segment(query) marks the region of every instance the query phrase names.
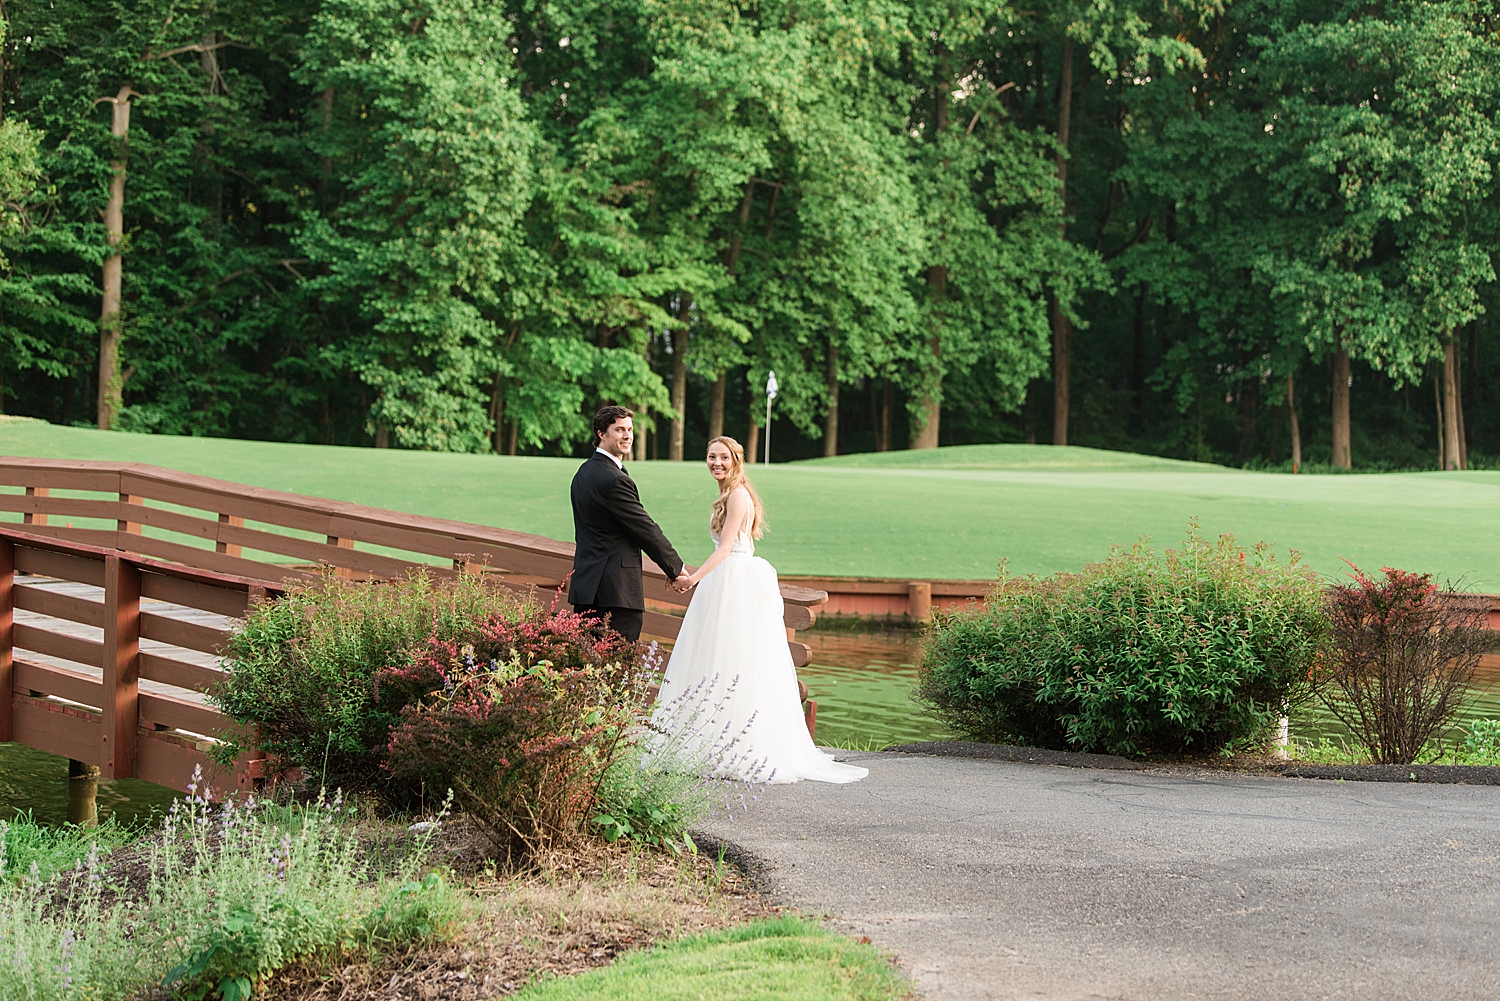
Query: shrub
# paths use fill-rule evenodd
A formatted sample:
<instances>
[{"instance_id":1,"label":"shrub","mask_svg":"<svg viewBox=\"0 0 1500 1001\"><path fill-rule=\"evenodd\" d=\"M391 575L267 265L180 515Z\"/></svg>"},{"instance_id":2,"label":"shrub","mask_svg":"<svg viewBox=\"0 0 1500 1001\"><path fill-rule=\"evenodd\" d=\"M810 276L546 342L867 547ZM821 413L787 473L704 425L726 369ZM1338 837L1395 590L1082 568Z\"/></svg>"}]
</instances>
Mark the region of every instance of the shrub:
<instances>
[{"instance_id":1,"label":"shrub","mask_svg":"<svg viewBox=\"0 0 1500 1001\"><path fill-rule=\"evenodd\" d=\"M1318 581L1293 555L1288 565L1279 564L1264 543L1247 552L1226 535L1209 544L1192 525L1182 549L1156 553L1143 541L1129 549L1116 548L1105 562L1045 579L1001 577L984 606L938 616L925 644L917 699L961 736L984 741L1131 755L1218 750L1265 740L1278 719L1310 691L1309 677L1327 627Z\"/></svg>"},{"instance_id":2,"label":"shrub","mask_svg":"<svg viewBox=\"0 0 1500 1001\"><path fill-rule=\"evenodd\" d=\"M1481 719L1471 722L1460 749L1464 764L1500 766L1500 719Z\"/></svg>"},{"instance_id":3,"label":"shrub","mask_svg":"<svg viewBox=\"0 0 1500 1001\"><path fill-rule=\"evenodd\" d=\"M262 977L290 961L452 933L461 912L458 898L439 877L423 873L430 834L420 835L393 872L376 871L361 846L340 798L305 806L210 804L198 797L176 805L157 839L131 847L118 863L98 851L99 841L73 868L46 879L33 870L18 883L0 883L0 997L10 1001L143 997L156 984L170 985L177 997L234 1001L248 997Z\"/></svg>"},{"instance_id":4,"label":"shrub","mask_svg":"<svg viewBox=\"0 0 1500 1001\"><path fill-rule=\"evenodd\" d=\"M376 677L377 698L408 702L388 744L389 767L396 780L454 791L457 802L487 836L502 860L510 863L571 841L588 830L604 773L623 750L642 715L655 664L642 655L644 650L594 621L570 612L557 612L516 622L498 615L453 639L434 638L404 667L387 668Z\"/></svg>"},{"instance_id":5,"label":"shrub","mask_svg":"<svg viewBox=\"0 0 1500 1001\"><path fill-rule=\"evenodd\" d=\"M1385 567L1378 581L1352 564L1352 583L1335 585L1328 591L1327 604L1331 625L1330 642L1320 694L1325 705L1370 751L1376 763L1410 764L1458 712L1489 639L1483 625L1489 609L1487 599L1440 591L1429 576Z\"/></svg>"},{"instance_id":6,"label":"shrub","mask_svg":"<svg viewBox=\"0 0 1500 1001\"><path fill-rule=\"evenodd\" d=\"M383 765L392 727L398 722L407 692L394 686L377 698L373 682L380 670L409 664L411 650L436 640L444 641L471 629L474 622L497 618L519 619L528 611L521 601L498 585L471 574L437 582L420 570L405 578L384 582L354 582L328 574L315 583L293 586L283 598L257 606L230 640L225 663L227 678L213 696L214 705L258 734L258 745L267 753L296 764L321 783L360 791L377 791L395 800L406 800L411 790L393 788ZM219 751L229 761L240 750L230 743Z\"/></svg>"}]
</instances>

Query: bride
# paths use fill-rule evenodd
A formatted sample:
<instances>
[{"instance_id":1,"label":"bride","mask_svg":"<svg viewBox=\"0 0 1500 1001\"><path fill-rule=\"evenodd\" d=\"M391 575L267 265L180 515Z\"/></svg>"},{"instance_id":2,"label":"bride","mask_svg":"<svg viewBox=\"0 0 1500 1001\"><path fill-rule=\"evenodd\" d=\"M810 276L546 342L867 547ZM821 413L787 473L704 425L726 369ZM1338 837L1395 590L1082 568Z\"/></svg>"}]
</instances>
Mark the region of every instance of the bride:
<instances>
[{"instance_id":1,"label":"bride","mask_svg":"<svg viewBox=\"0 0 1500 1001\"><path fill-rule=\"evenodd\" d=\"M711 536L717 548L707 561L681 583L679 591L698 586L681 626L662 684L657 723L665 727L681 724L682 699L702 699L709 718L694 718L687 745L734 738L734 763L727 766L744 779L784 784L805 779L838 783L854 782L866 776L867 769L837 762L816 748L806 728L783 621L784 612L776 572L766 560L754 556L753 539L760 538L765 526L763 507L743 471L744 450L734 439L720 436L709 442L706 465L721 489L710 518Z\"/></svg>"}]
</instances>

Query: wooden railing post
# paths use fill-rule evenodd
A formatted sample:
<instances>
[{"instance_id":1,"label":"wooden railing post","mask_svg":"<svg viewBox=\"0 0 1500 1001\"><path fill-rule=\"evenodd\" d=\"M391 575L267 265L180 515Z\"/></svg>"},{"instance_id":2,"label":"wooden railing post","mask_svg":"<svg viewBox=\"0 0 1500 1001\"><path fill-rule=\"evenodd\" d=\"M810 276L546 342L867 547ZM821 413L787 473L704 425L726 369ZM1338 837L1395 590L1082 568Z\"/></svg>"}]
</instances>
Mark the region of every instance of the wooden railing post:
<instances>
[{"instance_id":1,"label":"wooden railing post","mask_svg":"<svg viewBox=\"0 0 1500 1001\"><path fill-rule=\"evenodd\" d=\"M14 724L14 684L13 629L15 552L14 544L9 539L0 539L0 742L10 742L13 738Z\"/></svg>"},{"instance_id":2,"label":"wooden railing post","mask_svg":"<svg viewBox=\"0 0 1500 1001\"><path fill-rule=\"evenodd\" d=\"M354 540L349 538L343 538L336 536L329 535L327 538L327 544L331 546L335 546L341 549L353 550L354 546ZM335 575L344 578L352 578L353 574L351 569L344 567L336 567Z\"/></svg>"},{"instance_id":3,"label":"wooden railing post","mask_svg":"<svg viewBox=\"0 0 1500 1001\"><path fill-rule=\"evenodd\" d=\"M105 560L105 612L103 654L103 703L101 707L104 748L100 757L105 778L133 777L135 769L138 718L140 653L139 649L141 582L139 569L117 555L106 555Z\"/></svg>"},{"instance_id":4,"label":"wooden railing post","mask_svg":"<svg viewBox=\"0 0 1500 1001\"><path fill-rule=\"evenodd\" d=\"M216 552L239 558L242 553L241 545L216 541ZM244 517L221 514L217 515L219 524L234 527L243 527L245 522Z\"/></svg>"},{"instance_id":5,"label":"wooden railing post","mask_svg":"<svg viewBox=\"0 0 1500 1001\"><path fill-rule=\"evenodd\" d=\"M28 512L23 515L23 524L46 525L49 517L44 513L32 513ZM45 497L50 496L50 487L26 487L25 492L26 496Z\"/></svg>"},{"instance_id":6,"label":"wooden railing post","mask_svg":"<svg viewBox=\"0 0 1500 1001\"><path fill-rule=\"evenodd\" d=\"M122 518L117 521L117 532L136 535L142 535L142 524L137 521L132 521L127 518ZM121 505L131 505L144 506L144 497L123 492L118 495ZM125 548L122 544L121 548Z\"/></svg>"}]
</instances>

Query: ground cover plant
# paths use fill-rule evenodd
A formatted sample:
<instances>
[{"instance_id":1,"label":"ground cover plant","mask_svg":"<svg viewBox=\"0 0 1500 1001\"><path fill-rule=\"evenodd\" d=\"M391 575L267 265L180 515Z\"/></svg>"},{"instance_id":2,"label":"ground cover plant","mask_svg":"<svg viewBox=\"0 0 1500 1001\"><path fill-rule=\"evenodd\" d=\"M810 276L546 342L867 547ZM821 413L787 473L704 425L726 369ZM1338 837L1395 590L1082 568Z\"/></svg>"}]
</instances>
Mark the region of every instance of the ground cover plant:
<instances>
[{"instance_id":1,"label":"ground cover plant","mask_svg":"<svg viewBox=\"0 0 1500 1001\"><path fill-rule=\"evenodd\" d=\"M1044 578L1002 576L985 606L938 616L924 649L918 695L932 713L961 736L982 741L1131 755L1231 750L1263 742L1293 703L1310 695L1310 680L1326 630L1320 583L1295 557L1281 565L1265 545L1246 551L1226 536L1210 544L1193 527L1181 549L1157 552L1143 541L1081 571Z\"/></svg>"},{"instance_id":2,"label":"ground cover plant","mask_svg":"<svg viewBox=\"0 0 1500 1001\"><path fill-rule=\"evenodd\" d=\"M106 854L136 840L143 828L125 826L110 818L93 827L49 826L36 823L29 814L22 814L9 821L0 820L0 883L26 881L48 880L92 855Z\"/></svg>"},{"instance_id":3,"label":"ground cover plant","mask_svg":"<svg viewBox=\"0 0 1500 1001\"><path fill-rule=\"evenodd\" d=\"M1344 570L1343 557L1363 564L1400 566L1450 579L1468 578L1477 590L1500 591L1500 551L1454 528L1491 518L1500 472L1309 476L1256 473L1100 450L1019 445L966 446L755 467L751 473L774 519L773 530L756 548L784 574L891 576L913 579L991 579L1002 556L1017 574L1070 571L1137 537L1175 538L1189 517L1197 516L1206 534L1228 533L1298 549L1308 567L1329 577ZM565 498L578 459L467 455L113 433L0 420L0 450L14 455L139 461L272 488L571 539L573 521ZM689 562L700 562L712 551L702 520L716 489L697 463L635 462L630 468L647 506ZM858 544L850 544L850 524L862 526Z\"/></svg>"},{"instance_id":4,"label":"ground cover plant","mask_svg":"<svg viewBox=\"0 0 1500 1001\"><path fill-rule=\"evenodd\" d=\"M408 836L402 850L373 856L362 843L350 808L337 796L308 804L212 803L197 794L177 804L160 829L112 852L99 838L89 839L89 854L49 876L35 857L19 877L0 879L0 996L10 1001L60 1001L80 998L125 999L161 985L182 998L243 1001L268 974L290 962L402 945L451 935L462 919L462 903L441 873L426 864L432 827ZM62 842L70 836L32 832L16 840L7 830L2 843Z\"/></svg>"}]
</instances>

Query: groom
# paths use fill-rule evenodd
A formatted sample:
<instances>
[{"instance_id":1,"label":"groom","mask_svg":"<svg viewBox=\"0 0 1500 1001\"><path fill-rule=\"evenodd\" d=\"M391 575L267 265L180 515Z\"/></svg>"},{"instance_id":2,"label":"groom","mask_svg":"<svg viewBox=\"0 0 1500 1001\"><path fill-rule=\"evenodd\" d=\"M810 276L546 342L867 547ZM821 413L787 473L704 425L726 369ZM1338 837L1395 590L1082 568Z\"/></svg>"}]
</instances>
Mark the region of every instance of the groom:
<instances>
[{"instance_id":1,"label":"groom","mask_svg":"<svg viewBox=\"0 0 1500 1001\"><path fill-rule=\"evenodd\" d=\"M576 473L570 489L575 523L575 555L568 599L579 613L598 619L608 618L612 629L634 643L640 637L644 608L641 550L645 551L668 575L683 580L683 562L641 504L635 484L622 465L633 444L633 413L620 406L607 406L599 410L593 421L595 451Z\"/></svg>"}]
</instances>

